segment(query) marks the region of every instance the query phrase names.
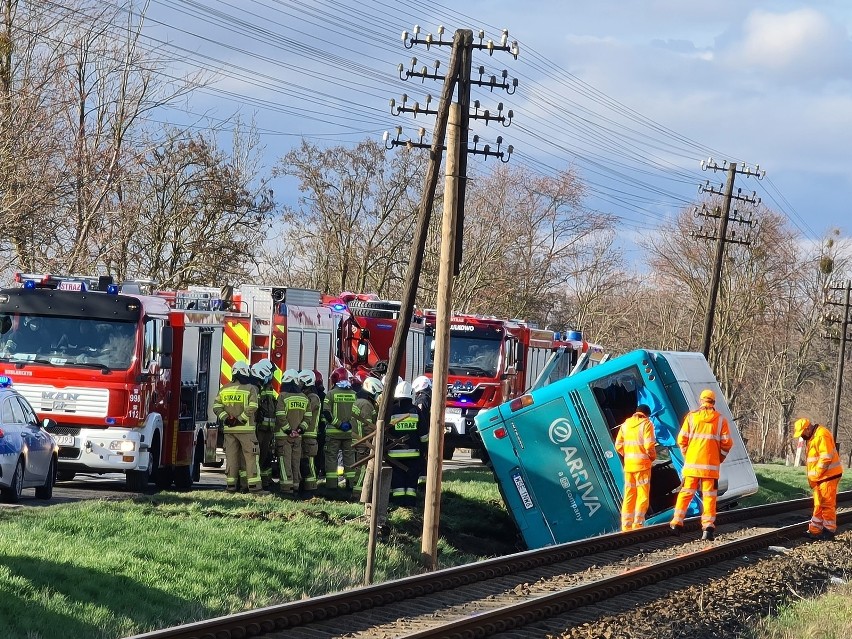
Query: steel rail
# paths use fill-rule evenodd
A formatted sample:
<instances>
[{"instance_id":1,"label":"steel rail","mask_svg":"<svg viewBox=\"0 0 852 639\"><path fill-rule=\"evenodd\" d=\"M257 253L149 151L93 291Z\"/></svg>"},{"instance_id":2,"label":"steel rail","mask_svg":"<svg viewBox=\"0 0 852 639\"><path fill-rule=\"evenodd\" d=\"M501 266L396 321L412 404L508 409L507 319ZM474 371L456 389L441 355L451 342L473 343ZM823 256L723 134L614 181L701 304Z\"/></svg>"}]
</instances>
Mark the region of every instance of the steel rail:
<instances>
[{"instance_id":1,"label":"steel rail","mask_svg":"<svg viewBox=\"0 0 852 639\"><path fill-rule=\"evenodd\" d=\"M126 639L246 639L397 602L588 555L622 548L670 536L668 525L660 524L624 533L616 532L584 540L536 549L389 581L365 587L264 607L229 615L134 635ZM811 508L813 503L811 497L721 512L717 516L717 525L744 521ZM695 517L685 520L684 533L700 530L700 518ZM852 501L852 491L838 492L838 503Z\"/></svg>"},{"instance_id":2,"label":"steel rail","mask_svg":"<svg viewBox=\"0 0 852 639\"><path fill-rule=\"evenodd\" d=\"M622 574L570 588L485 612L481 612L425 630L400 635L398 639L477 639L520 628L526 625L578 608L594 604L643 587L737 557L745 553L763 549L780 539L788 539L802 537L802 524L794 524L768 532L704 548L694 552L647 566L630 569ZM837 514L839 523L847 523L852 520L852 511Z\"/></svg>"}]
</instances>

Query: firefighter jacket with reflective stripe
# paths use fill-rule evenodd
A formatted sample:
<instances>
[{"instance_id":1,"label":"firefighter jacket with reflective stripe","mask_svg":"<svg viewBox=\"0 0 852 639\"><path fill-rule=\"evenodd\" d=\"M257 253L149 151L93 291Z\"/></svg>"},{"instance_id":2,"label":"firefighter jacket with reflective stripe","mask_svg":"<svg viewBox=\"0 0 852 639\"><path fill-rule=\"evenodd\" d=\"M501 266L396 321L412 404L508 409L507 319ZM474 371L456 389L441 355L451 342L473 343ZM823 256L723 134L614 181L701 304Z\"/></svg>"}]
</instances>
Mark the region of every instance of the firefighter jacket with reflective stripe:
<instances>
[{"instance_id":1,"label":"firefighter jacket with reflective stripe","mask_svg":"<svg viewBox=\"0 0 852 639\"><path fill-rule=\"evenodd\" d=\"M635 413L620 425L615 444L618 452L623 458L623 468L626 473L651 469L652 462L656 459L656 442L653 425L650 419L641 413Z\"/></svg>"},{"instance_id":2,"label":"firefighter jacket with reflective stripe","mask_svg":"<svg viewBox=\"0 0 852 639\"><path fill-rule=\"evenodd\" d=\"M307 421L311 418L308 398L302 392L281 392L278 397L276 415L276 434L282 436L294 433L304 432L307 428Z\"/></svg>"},{"instance_id":3,"label":"firefighter jacket with reflective stripe","mask_svg":"<svg viewBox=\"0 0 852 639\"><path fill-rule=\"evenodd\" d=\"M376 407L370 399L366 397L359 397L353 406L352 412L353 420L353 438L357 440L373 433L375 429Z\"/></svg>"},{"instance_id":4,"label":"firefighter jacket with reflective stripe","mask_svg":"<svg viewBox=\"0 0 852 639\"><path fill-rule=\"evenodd\" d=\"M718 479L720 474L720 466L733 445L727 420L712 407L705 406L687 414L677 438L677 443L684 456L683 476Z\"/></svg>"},{"instance_id":5,"label":"firefighter jacket with reflective stripe","mask_svg":"<svg viewBox=\"0 0 852 639\"><path fill-rule=\"evenodd\" d=\"M420 438L424 433L418 409L410 401L406 405L393 405L387 436L389 440L387 455L391 458L415 458L420 456Z\"/></svg>"},{"instance_id":6,"label":"firefighter jacket with reflective stripe","mask_svg":"<svg viewBox=\"0 0 852 639\"><path fill-rule=\"evenodd\" d=\"M811 486L843 476L840 458L831 432L824 425L817 425L811 437L807 442L807 456L806 463L808 479Z\"/></svg>"},{"instance_id":7,"label":"firefighter jacket with reflective stripe","mask_svg":"<svg viewBox=\"0 0 852 639\"><path fill-rule=\"evenodd\" d=\"M325 397L324 410L330 413L331 418L326 428L326 437L334 439L346 439L352 437L352 411L357 398L355 391L350 388L333 387Z\"/></svg>"},{"instance_id":8,"label":"firefighter jacket with reflective stripe","mask_svg":"<svg viewBox=\"0 0 852 639\"><path fill-rule=\"evenodd\" d=\"M222 424L224 433L255 432L256 427L255 420L255 415L258 408L258 392L256 386L249 384L242 384L235 381L222 387L214 400L213 411Z\"/></svg>"},{"instance_id":9,"label":"firefighter jacket with reflective stripe","mask_svg":"<svg viewBox=\"0 0 852 639\"><path fill-rule=\"evenodd\" d=\"M423 432L420 437L421 443L427 443L429 440L429 434L431 426L431 409L432 393L431 389L418 392L415 396L414 404L420 412L421 428Z\"/></svg>"},{"instance_id":10,"label":"firefighter jacket with reflective stripe","mask_svg":"<svg viewBox=\"0 0 852 639\"><path fill-rule=\"evenodd\" d=\"M268 431L275 431L277 404L278 394L272 387L266 386L259 391L259 404L256 416L257 430Z\"/></svg>"},{"instance_id":11,"label":"firefighter jacket with reflective stripe","mask_svg":"<svg viewBox=\"0 0 852 639\"><path fill-rule=\"evenodd\" d=\"M305 391L304 393L308 399L310 418L306 419L307 423L307 427L303 435L304 438L313 439L317 439L319 421L321 412L321 402L319 396L315 393L311 391Z\"/></svg>"}]
</instances>

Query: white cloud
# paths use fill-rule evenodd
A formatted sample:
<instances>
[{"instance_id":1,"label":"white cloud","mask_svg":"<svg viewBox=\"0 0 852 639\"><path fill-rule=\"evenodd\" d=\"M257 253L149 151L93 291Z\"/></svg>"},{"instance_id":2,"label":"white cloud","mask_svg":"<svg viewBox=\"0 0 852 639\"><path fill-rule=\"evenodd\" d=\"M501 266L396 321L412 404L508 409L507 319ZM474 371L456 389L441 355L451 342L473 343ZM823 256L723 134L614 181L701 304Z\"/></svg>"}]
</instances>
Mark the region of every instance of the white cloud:
<instances>
[{"instance_id":1,"label":"white cloud","mask_svg":"<svg viewBox=\"0 0 852 639\"><path fill-rule=\"evenodd\" d=\"M803 8L785 13L776 13L760 10L753 11L745 18L740 36L724 53L725 60L730 66L746 67L796 81L809 80L831 79L843 76L848 78L851 47L846 29L834 23L825 15L811 8Z\"/></svg>"}]
</instances>

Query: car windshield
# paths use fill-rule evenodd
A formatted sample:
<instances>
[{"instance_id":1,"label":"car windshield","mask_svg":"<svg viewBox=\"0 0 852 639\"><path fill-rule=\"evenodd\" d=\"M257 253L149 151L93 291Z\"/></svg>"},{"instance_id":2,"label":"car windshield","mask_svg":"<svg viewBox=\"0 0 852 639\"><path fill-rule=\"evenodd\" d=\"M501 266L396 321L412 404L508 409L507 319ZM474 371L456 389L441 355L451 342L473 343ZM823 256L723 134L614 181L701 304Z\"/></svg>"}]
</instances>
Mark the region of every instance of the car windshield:
<instances>
[{"instance_id":1,"label":"car windshield","mask_svg":"<svg viewBox=\"0 0 852 639\"><path fill-rule=\"evenodd\" d=\"M469 375L487 377L495 377L497 373L502 340L465 336L458 334L451 334L450 341L450 352L448 373L452 375ZM433 366L434 350L434 341L429 352L426 367L426 371L431 371Z\"/></svg>"},{"instance_id":2,"label":"car windshield","mask_svg":"<svg viewBox=\"0 0 852 639\"><path fill-rule=\"evenodd\" d=\"M30 363L48 364L58 366L69 366L80 365L111 370L125 370L130 367L135 351L135 323L79 317L65 317L19 314L2 314L0 318L0 361L13 362L23 365Z\"/></svg>"}]
</instances>

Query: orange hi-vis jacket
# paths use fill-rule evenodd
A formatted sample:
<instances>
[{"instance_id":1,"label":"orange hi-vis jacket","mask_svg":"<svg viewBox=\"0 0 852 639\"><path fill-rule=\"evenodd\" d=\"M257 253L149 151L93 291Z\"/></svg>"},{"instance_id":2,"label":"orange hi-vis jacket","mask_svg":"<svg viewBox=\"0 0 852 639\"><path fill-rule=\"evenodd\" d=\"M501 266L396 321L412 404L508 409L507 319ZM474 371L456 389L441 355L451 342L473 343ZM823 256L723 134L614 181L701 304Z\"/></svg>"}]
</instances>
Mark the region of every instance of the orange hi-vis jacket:
<instances>
[{"instance_id":1,"label":"orange hi-vis jacket","mask_svg":"<svg viewBox=\"0 0 852 639\"><path fill-rule=\"evenodd\" d=\"M615 443L617 452L623 457L624 472L634 472L650 469L656 457L656 441L652 422L641 413L636 413L623 422L619 429Z\"/></svg>"},{"instance_id":2,"label":"orange hi-vis jacket","mask_svg":"<svg viewBox=\"0 0 852 639\"><path fill-rule=\"evenodd\" d=\"M677 438L677 443L684 456L683 476L716 479L720 477L720 466L733 445L727 420L711 406L704 406L687 414Z\"/></svg>"},{"instance_id":3,"label":"orange hi-vis jacket","mask_svg":"<svg viewBox=\"0 0 852 639\"><path fill-rule=\"evenodd\" d=\"M815 429L813 434L807 442L807 458L806 462L809 485L813 486L842 476L842 468L840 458L831 432L824 425L818 425Z\"/></svg>"}]
</instances>

